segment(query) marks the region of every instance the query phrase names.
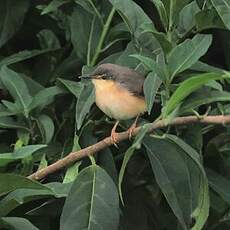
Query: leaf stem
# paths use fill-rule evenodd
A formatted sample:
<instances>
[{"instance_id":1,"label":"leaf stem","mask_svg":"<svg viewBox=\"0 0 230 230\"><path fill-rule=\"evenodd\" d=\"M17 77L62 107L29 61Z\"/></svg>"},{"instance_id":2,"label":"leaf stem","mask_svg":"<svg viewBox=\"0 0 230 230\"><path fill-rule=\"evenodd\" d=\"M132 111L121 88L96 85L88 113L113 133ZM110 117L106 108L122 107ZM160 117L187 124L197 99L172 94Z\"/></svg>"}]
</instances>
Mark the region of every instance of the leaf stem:
<instances>
[{"instance_id":1,"label":"leaf stem","mask_svg":"<svg viewBox=\"0 0 230 230\"><path fill-rule=\"evenodd\" d=\"M116 10L115 9L113 6L112 10L111 10L109 15L104 26L103 25L103 29L96 49L95 54L93 57L92 62L91 60L90 66L94 66L96 63L100 53L106 36L111 22Z\"/></svg>"}]
</instances>

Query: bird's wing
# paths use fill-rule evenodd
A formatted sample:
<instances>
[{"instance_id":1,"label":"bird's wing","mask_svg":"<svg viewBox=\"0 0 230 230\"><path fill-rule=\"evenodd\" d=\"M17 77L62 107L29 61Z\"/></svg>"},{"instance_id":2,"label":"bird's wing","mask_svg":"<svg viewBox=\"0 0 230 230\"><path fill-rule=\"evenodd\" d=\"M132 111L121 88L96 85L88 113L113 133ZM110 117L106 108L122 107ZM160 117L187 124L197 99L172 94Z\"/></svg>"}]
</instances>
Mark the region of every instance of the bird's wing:
<instances>
[{"instance_id":1,"label":"bird's wing","mask_svg":"<svg viewBox=\"0 0 230 230\"><path fill-rule=\"evenodd\" d=\"M138 96L143 97L144 95L143 87L145 78L144 77L144 76L131 69L126 70L126 71L120 74L117 78L117 80L120 84L120 85L126 89L127 89L134 95Z\"/></svg>"}]
</instances>

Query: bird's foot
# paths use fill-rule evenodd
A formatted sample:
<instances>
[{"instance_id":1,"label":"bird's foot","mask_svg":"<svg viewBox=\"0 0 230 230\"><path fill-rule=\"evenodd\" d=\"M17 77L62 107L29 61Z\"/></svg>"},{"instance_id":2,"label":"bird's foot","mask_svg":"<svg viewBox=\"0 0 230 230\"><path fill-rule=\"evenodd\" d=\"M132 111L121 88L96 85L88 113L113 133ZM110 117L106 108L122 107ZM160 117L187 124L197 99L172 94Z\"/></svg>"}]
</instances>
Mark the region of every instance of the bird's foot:
<instances>
[{"instance_id":1,"label":"bird's foot","mask_svg":"<svg viewBox=\"0 0 230 230\"><path fill-rule=\"evenodd\" d=\"M134 129L137 127L137 123L139 116L137 116L134 122L130 127L128 130L129 136L129 140L131 140L131 137L132 139Z\"/></svg>"},{"instance_id":2,"label":"bird's foot","mask_svg":"<svg viewBox=\"0 0 230 230\"><path fill-rule=\"evenodd\" d=\"M112 144L116 147L118 148L117 141L118 143L118 132L117 134L116 129L119 123L119 121L117 121L111 131L111 136Z\"/></svg>"}]
</instances>

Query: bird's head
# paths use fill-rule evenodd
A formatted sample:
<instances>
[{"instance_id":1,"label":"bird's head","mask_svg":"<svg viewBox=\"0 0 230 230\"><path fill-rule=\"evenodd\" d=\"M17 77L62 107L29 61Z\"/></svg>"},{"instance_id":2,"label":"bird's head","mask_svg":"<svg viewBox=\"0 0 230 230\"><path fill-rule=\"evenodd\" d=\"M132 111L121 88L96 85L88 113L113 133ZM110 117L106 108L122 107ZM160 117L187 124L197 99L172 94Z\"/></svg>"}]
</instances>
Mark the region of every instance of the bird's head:
<instances>
[{"instance_id":1,"label":"bird's head","mask_svg":"<svg viewBox=\"0 0 230 230\"><path fill-rule=\"evenodd\" d=\"M81 76L81 78L91 80L102 80L106 81L107 80L114 81L116 79L117 71L117 65L108 63L106 64L102 64L97 67L92 73L85 75Z\"/></svg>"}]
</instances>

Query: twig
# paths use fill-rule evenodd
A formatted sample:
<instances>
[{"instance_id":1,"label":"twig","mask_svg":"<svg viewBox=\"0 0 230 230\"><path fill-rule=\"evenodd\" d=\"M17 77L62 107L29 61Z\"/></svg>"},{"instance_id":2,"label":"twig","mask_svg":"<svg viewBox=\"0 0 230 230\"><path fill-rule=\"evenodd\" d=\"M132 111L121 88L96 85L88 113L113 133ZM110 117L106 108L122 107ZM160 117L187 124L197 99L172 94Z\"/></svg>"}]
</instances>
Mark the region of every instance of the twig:
<instances>
[{"instance_id":1,"label":"twig","mask_svg":"<svg viewBox=\"0 0 230 230\"><path fill-rule=\"evenodd\" d=\"M69 165L74 162L90 155L92 155L109 146L113 144L111 137L106 137L106 138L93 145L80 150L80 151L70 153L65 157L50 165L28 176L29 179L38 180L42 179L48 175L57 171ZM170 125L186 125L194 123L209 124L219 124L221 125L230 124L230 115L218 115L216 116L207 116L200 118L196 116L192 116L180 117L176 118L169 122L165 120L158 120L157 122L149 123L149 133L156 129L166 127ZM118 143L125 140L129 138L128 130L124 132L118 133L117 140ZM132 131L133 136L137 135L141 127L137 127Z\"/></svg>"}]
</instances>

